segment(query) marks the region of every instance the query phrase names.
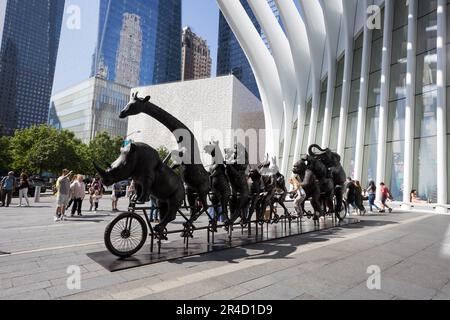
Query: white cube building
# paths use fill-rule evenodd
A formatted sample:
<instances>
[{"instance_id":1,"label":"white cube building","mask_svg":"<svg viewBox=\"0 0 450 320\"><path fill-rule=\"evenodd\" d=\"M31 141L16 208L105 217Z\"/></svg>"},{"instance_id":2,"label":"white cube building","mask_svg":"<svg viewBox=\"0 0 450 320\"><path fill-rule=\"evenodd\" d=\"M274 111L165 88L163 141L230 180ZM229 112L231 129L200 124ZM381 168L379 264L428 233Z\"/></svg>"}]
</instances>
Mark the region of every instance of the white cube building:
<instances>
[{"instance_id":1,"label":"white cube building","mask_svg":"<svg viewBox=\"0 0 450 320\"><path fill-rule=\"evenodd\" d=\"M136 88L132 89L133 93L138 92L139 97L151 96L151 101L183 122L194 134L201 149L213 138L220 142L221 149L233 146L235 133L240 136L239 141L244 137L248 144L249 138L252 147L251 158L251 163L256 163L264 156L258 154L265 151L264 131L265 127L264 115L261 102L234 76L222 77L172 83ZM165 147L172 151L177 148L175 139L169 130L156 120L145 114L129 117L128 128L129 138L137 142L144 142L155 148ZM201 151L204 163L210 163L208 157Z\"/></svg>"}]
</instances>

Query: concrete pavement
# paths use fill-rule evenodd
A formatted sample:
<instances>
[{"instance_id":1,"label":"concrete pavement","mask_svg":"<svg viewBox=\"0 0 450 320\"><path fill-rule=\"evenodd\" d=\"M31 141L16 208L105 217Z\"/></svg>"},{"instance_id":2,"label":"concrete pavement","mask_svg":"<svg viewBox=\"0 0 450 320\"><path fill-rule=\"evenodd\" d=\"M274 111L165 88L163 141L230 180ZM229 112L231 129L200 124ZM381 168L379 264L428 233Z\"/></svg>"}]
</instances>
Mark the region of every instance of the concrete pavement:
<instances>
[{"instance_id":1,"label":"concrete pavement","mask_svg":"<svg viewBox=\"0 0 450 320\"><path fill-rule=\"evenodd\" d=\"M218 299L222 300L239 299L450 299L450 216L425 213L397 211L386 215L373 214L361 218L361 224L246 247L113 273L107 271L86 256L87 253L105 250L103 242L103 233L107 224L116 215L106 211L84 213L84 217L57 223L53 222L54 203L52 198L44 198L41 203L29 208L0 208L0 299ZM68 270L69 266L77 266L81 272L81 289L70 289ZM369 290L367 284L369 278L374 267L380 271L380 289ZM110 209L110 200L106 197L101 201L100 209ZM123 199L120 208L125 210L126 204Z\"/></svg>"}]
</instances>

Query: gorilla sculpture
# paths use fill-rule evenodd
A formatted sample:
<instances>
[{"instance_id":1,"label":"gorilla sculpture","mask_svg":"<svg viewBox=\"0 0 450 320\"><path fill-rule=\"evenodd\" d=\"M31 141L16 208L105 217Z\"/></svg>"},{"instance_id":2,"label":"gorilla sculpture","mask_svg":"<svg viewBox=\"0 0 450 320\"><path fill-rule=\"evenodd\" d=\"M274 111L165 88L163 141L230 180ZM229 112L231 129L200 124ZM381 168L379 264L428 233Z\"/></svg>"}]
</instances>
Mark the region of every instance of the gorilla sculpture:
<instances>
[{"instance_id":1,"label":"gorilla sculpture","mask_svg":"<svg viewBox=\"0 0 450 320\"><path fill-rule=\"evenodd\" d=\"M134 143L121 149L121 154L118 159L105 170L94 163L95 168L102 178L105 185L109 186L132 177L135 182L138 202L144 203L150 200L150 196L158 199L158 206L160 211L161 221L159 225L155 226L155 232L162 235L167 225L175 219L178 211L182 205L185 198L185 191L182 179L170 168L162 162L157 151L146 144L140 143Z\"/></svg>"},{"instance_id":2,"label":"gorilla sculpture","mask_svg":"<svg viewBox=\"0 0 450 320\"><path fill-rule=\"evenodd\" d=\"M302 159L295 164L293 169L293 173L299 177L299 181L302 181L301 186L305 190L307 198L311 198L311 204L315 212L314 220L318 220L320 215L322 215L321 192L318 179L312 169L308 165L306 160Z\"/></svg>"},{"instance_id":3,"label":"gorilla sculpture","mask_svg":"<svg viewBox=\"0 0 450 320\"><path fill-rule=\"evenodd\" d=\"M150 102L149 96L143 99L139 98L137 92L133 97L132 101L121 111L120 118L124 118L142 113L144 113L152 117L168 128L176 138L179 148L176 152L180 154L180 163L177 164L181 166L183 179L187 186L186 190L189 204L191 208L191 220L188 224L192 224L198 217L197 215L200 210L197 209L196 200L198 198L204 210L208 207L207 198L210 188L209 174L202 165L197 141L194 135L190 129L180 121L161 108Z\"/></svg>"}]
</instances>

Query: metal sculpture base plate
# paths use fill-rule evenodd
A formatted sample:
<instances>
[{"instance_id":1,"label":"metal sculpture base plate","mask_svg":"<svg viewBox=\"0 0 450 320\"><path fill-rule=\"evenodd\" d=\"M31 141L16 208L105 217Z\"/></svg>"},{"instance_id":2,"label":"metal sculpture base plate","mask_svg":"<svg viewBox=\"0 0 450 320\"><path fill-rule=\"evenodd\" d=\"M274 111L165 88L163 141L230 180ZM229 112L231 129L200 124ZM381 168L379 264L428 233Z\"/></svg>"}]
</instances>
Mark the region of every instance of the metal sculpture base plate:
<instances>
[{"instance_id":1,"label":"metal sculpture base plate","mask_svg":"<svg viewBox=\"0 0 450 320\"><path fill-rule=\"evenodd\" d=\"M302 222L294 221L290 223L282 220L277 224L267 224L258 227L258 231L256 231L256 225L252 223L252 229L250 235L248 229L235 228L230 241L229 235L225 231L221 231L215 234L214 243L208 243L205 238L205 234L197 233L195 237L189 240L189 245L187 249L184 240L180 236L179 240L167 242L163 242L160 253L156 252L151 253L150 245L146 245L136 254L132 257L125 259L120 259L106 251L86 254L93 260L109 271L113 272L169 261L225 250L233 248L296 236L309 233L332 229L361 222L357 219L352 218L348 218L340 222L336 222L332 219L320 220L320 222L315 224L312 220L306 220Z\"/></svg>"}]
</instances>

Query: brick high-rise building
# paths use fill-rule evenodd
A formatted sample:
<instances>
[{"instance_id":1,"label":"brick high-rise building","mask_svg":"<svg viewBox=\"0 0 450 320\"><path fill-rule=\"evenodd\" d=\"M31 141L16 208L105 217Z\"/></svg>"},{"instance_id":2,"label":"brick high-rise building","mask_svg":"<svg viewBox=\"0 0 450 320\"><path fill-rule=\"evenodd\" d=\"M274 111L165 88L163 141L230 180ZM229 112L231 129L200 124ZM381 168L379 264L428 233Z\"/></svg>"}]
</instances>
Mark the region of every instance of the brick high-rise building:
<instances>
[{"instance_id":1,"label":"brick high-rise building","mask_svg":"<svg viewBox=\"0 0 450 320\"><path fill-rule=\"evenodd\" d=\"M211 73L212 61L209 48L206 41L196 35L188 26L183 29L182 40L182 80L189 80L207 78L211 77Z\"/></svg>"}]
</instances>

